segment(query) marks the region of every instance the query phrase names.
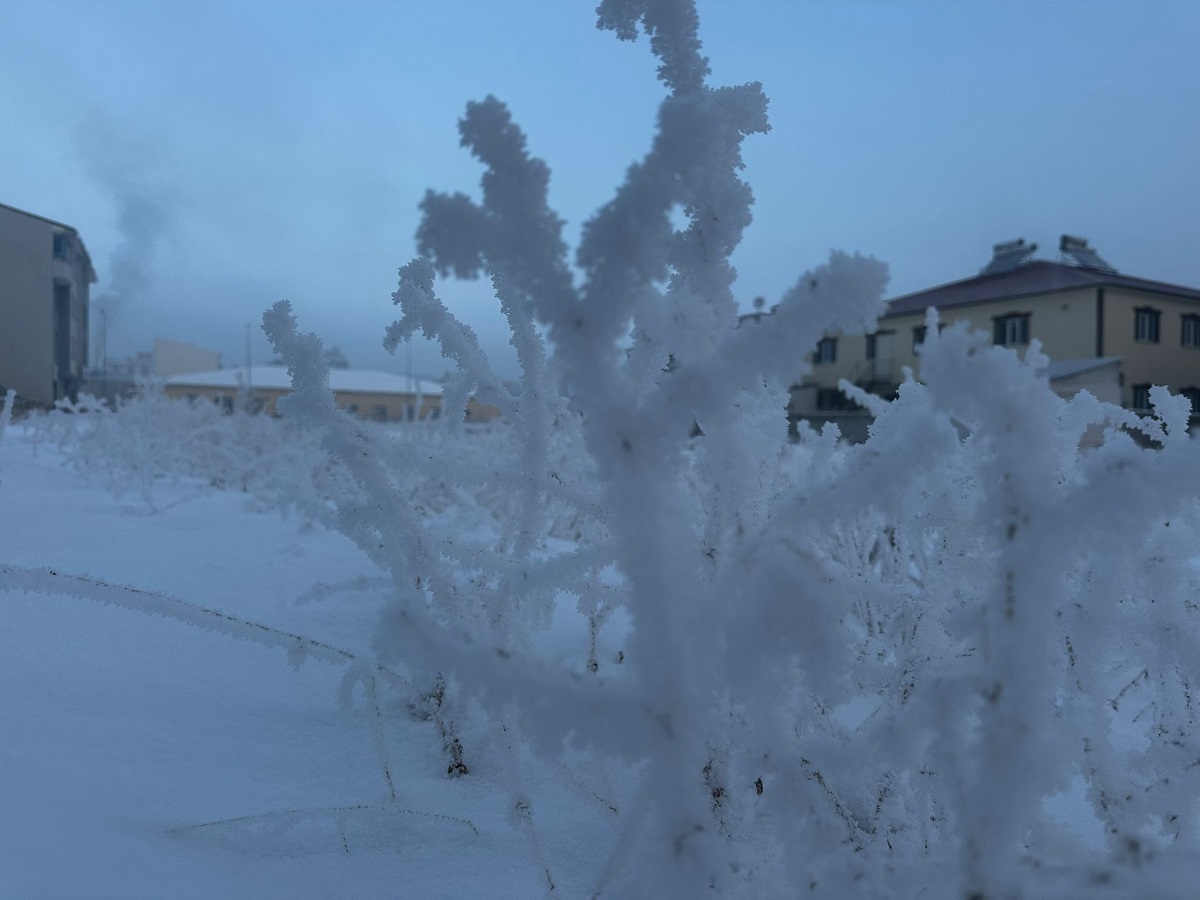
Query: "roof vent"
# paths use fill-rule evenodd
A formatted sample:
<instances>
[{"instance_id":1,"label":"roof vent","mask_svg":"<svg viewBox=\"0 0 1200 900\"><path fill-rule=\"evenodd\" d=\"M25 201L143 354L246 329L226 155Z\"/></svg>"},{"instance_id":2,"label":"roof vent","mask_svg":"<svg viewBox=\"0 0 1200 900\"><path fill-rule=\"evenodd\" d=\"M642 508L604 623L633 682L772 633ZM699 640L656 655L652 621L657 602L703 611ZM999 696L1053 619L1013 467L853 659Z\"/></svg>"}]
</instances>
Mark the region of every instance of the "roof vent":
<instances>
[{"instance_id":1,"label":"roof vent","mask_svg":"<svg viewBox=\"0 0 1200 900\"><path fill-rule=\"evenodd\" d=\"M982 275L996 274L1010 271L1022 263L1037 250L1037 244L1026 244L1023 238L993 245L993 258L981 272Z\"/></svg>"},{"instance_id":2,"label":"roof vent","mask_svg":"<svg viewBox=\"0 0 1200 900\"><path fill-rule=\"evenodd\" d=\"M1082 268L1112 273L1116 273L1117 270L1100 257L1093 249L1089 248L1086 239L1069 235L1063 234L1060 239L1059 251L1064 260Z\"/></svg>"}]
</instances>

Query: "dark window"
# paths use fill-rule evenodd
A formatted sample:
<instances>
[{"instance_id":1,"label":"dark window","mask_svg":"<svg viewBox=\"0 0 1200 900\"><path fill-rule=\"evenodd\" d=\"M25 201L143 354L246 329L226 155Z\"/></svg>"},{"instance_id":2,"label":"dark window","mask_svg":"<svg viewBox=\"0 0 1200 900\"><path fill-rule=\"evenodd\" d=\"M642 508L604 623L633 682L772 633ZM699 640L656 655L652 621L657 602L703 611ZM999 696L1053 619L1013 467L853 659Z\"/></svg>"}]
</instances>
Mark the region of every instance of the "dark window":
<instances>
[{"instance_id":1,"label":"dark window","mask_svg":"<svg viewBox=\"0 0 1200 900\"><path fill-rule=\"evenodd\" d=\"M857 409L857 405L836 388L818 388L816 395L816 405L818 410L828 411Z\"/></svg>"},{"instance_id":2,"label":"dark window","mask_svg":"<svg viewBox=\"0 0 1200 900\"><path fill-rule=\"evenodd\" d=\"M53 240L53 257L57 259L69 262L72 258L72 247L70 236L64 232L54 233Z\"/></svg>"},{"instance_id":3,"label":"dark window","mask_svg":"<svg viewBox=\"0 0 1200 900\"><path fill-rule=\"evenodd\" d=\"M1140 308L1135 310L1135 340L1139 342L1159 343L1159 332L1160 312L1151 308Z\"/></svg>"},{"instance_id":4,"label":"dark window","mask_svg":"<svg viewBox=\"0 0 1200 900\"><path fill-rule=\"evenodd\" d=\"M1200 388L1194 387L1189 387L1181 390L1180 394L1188 399L1191 405L1191 415L1193 418L1200 417Z\"/></svg>"},{"instance_id":5,"label":"dark window","mask_svg":"<svg viewBox=\"0 0 1200 900\"><path fill-rule=\"evenodd\" d=\"M1132 398L1131 399L1131 408L1136 411L1149 411L1151 407L1150 400L1150 384L1131 385Z\"/></svg>"},{"instance_id":6,"label":"dark window","mask_svg":"<svg viewBox=\"0 0 1200 900\"><path fill-rule=\"evenodd\" d=\"M866 359L871 360L876 358L876 334L869 334L865 336L866 344L866 351L865 355Z\"/></svg>"},{"instance_id":7,"label":"dark window","mask_svg":"<svg viewBox=\"0 0 1200 900\"><path fill-rule=\"evenodd\" d=\"M994 319L994 343L1003 346L1020 346L1029 344L1029 313L1000 316Z\"/></svg>"},{"instance_id":8,"label":"dark window","mask_svg":"<svg viewBox=\"0 0 1200 900\"><path fill-rule=\"evenodd\" d=\"M387 421L387 408L385 405L379 404L374 406L374 418L379 421Z\"/></svg>"},{"instance_id":9,"label":"dark window","mask_svg":"<svg viewBox=\"0 0 1200 900\"><path fill-rule=\"evenodd\" d=\"M925 342L927 334L927 325L913 326L913 351L914 355L918 355L922 346ZM938 334L940 335L944 330L946 326L946 322L938 322Z\"/></svg>"},{"instance_id":10,"label":"dark window","mask_svg":"<svg viewBox=\"0 0 1200 900\"><path fill-rule=\"evenodd\" d=\"M836 354L837 342L835 338L825 338L818 342L817 348L814 357L814 364L830 364L836 362Z\"/></svg>"},{"instance_id":11,"label":"dark window","mask_svg":"<svg viewBox=\"0 0 1200 900\"><path fill-rule=\"evenodd\" d=\"M913 328L913 353L918 354L926 339L927 328L924 324Z\"/></svg>"},{"instance_id":12,"label":"dark window","mask_svg":"<svg viewBox=\"0 0 1200 900\"><path fill-rule=\"evenodd\" d=\"M72 374L71 355L71 291L69 285L61 282L54 282L54 357L56 386L55 399L62 399L70 395L70 382Z\"/></svg>"},{"instance_id":13,"label":"dark window","mask_svg":"<svg viewBox=\"0 0 1200 900\"><path fill-rule=\"evenodd\" d=\"M1200 348L1200 315L1186 314L1181 317L1181 344L1186 347L1195 348Z\"/></svg>"},{"instance_id":14,"label":"dark window","mask_svg":"<svg viewBox=\"0 0 1200 900\"><path fill-rule=\"evenodd\" d=\"M358 405L352 403L347 406L347 410L350 414L354 415L358 415Z\"/></svg>"}]
</instances>

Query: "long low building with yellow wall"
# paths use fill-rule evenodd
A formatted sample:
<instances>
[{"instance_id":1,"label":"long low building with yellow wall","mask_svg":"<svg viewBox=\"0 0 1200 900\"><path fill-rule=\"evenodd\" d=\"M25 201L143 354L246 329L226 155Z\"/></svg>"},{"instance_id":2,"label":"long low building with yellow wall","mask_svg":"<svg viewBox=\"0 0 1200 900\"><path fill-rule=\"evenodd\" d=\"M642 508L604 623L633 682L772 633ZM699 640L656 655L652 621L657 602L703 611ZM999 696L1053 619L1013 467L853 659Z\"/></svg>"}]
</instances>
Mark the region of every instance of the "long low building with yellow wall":
<instances>
[{"instance_id":1,"label":"long low building with yellow wall","mask_svg":"<svg viewBox=\"0 0 1200 900\"><path fill-rule=\"evenodd\" d=\"M367 419L391 422L436 419L442 414L442 385L435 381L380 371L351 369L330 369L329 384L338 408ZM275 414L277 400L292 391L291 379L285 366L260 365L247 368L233 368L177 375L164 380L164 390L168 397L179 399L206 399L232 410L246 397L252 410Z\"/></svg>"}]
</instances>

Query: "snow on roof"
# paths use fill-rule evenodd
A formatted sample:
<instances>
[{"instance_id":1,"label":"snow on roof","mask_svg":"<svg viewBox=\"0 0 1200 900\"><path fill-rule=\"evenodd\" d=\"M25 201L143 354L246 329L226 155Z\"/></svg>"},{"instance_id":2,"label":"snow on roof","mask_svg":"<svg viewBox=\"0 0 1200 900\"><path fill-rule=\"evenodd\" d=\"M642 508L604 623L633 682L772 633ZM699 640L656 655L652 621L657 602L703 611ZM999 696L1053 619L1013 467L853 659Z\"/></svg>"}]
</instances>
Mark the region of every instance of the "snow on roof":
<instances>
[{"instance_id":1,"label":"snow on roof","mask_svg":"<svg viewBox=\"0 0 1200 900\"><path fill-rule=\"evenodd\" d=\"M331 390L338 393L401 394L442 395L441 383L428 379L375 370L343 369L331 369L329 375ZM167 378L164 382L170 386L220 388L239 388L246 379L246 367L240 367L177 375ZM251 367L249 380L252 387L288 391L293 387L286 366L259 365Z\"/></svg>"},{"instance_id":2,"label":"snow on roof","mask_svg":"<svg viewBox=\"0 0 1200 900\"><path fill-rule=\"evenodd\" d=\"M1121 357L1101 357L1099 358L1092 358L1057 360L1051 360L1043 372L1050 381L1054 381L1069 378L1086 372L1121 363Z\"/></svg>"}]
</instances>

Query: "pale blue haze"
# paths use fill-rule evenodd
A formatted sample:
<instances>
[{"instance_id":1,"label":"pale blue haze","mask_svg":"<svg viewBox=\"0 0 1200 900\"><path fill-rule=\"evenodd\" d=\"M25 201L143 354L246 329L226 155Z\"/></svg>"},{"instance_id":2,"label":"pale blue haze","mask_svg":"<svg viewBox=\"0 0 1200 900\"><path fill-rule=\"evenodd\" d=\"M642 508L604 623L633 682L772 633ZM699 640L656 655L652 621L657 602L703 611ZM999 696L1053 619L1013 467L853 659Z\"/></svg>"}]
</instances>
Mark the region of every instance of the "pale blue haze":
<instances>
[{"instance_id":1,"label":"pale blue haze","mask_svg":"<svg viewBox=\"0 0 1200 900\"><path fill-rule=\"evenodd\" d=\"M357 366L400 368L380 347L398 267L411 257L418 202L426 188L473 190L480 170L458 146L455 123L466 101L492 93L506 101L553 172L551 195L572 235L648 145L660 89L646 43L624 44L594 29L593 3L558 0L299 3L8 2L0 6L0 200L79 226L99 269L98 295L114 288L114 256L123 246L145 264L144 281L113 306L109 348L114 355L142 349L156 334L220 349L229 365L241 362L245 326L277 299L290 298L302 323L342 347ZM1200 5L1192 3L713 2L700 2L703 38L716 85L761 79L771 102L772 133L746 142L747 176L756 192L755 222L736 258L743 304L759 293L772 300L834 247L874 254L891 265L893 294L914 290L977 272L994 241L1022 236L1049 251L1062 231L1084 235L1122 272L1200 285ZM495 353L508 341L485 289L447 286L445 295ZM446 368L433 349L418 347L415 367L435 376ZM122 228L120 209L132 199L141 203ZM253 352L261 360L269 351L257 331Z\"/></svg>"}]
</instances>

